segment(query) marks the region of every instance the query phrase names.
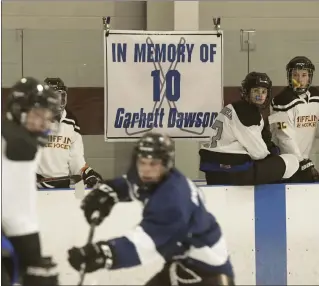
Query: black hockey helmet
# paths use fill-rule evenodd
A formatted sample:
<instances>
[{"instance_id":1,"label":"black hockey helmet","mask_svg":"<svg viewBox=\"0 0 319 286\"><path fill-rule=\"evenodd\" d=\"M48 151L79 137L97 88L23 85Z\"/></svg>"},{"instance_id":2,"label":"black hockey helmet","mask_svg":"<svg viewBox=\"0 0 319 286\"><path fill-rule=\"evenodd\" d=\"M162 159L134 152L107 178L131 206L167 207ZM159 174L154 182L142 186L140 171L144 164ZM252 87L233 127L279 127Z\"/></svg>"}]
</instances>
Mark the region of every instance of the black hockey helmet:
<instances>
[{"instance_id":1,"label":"black hockey helmet","mask_svg":"<svg viewBox=\"0 0 319 286\"><path fill-rule=\"evenodd\" d=\"M14 84L12 88L6 101L6 115L7 119L14 121L19 124L25 124L26 114L33 108L45 108L51 110L55 114L59 108L60 103L58 97L50 87L34 78L30 77L24 77ZM37 135L42 136L42 133ZM46 137L47 133L43 135Z\"/></svg>"},{"instance_id":2,"label":"black hockey helmet","mask_svg":"<svg viewBox=\"0 0 319 286\"><path fill-rule=\"evenodd\" d=\"M267 88L267 97L264 103L260 105L257 106L261 108L267 108L270 103L272 95L272 82L268 75L266 73L254 72L250 72L245 78L242 82L241 87L241 94L242 98L251 103L250 92L252 88L261 87Z\"/></svg>"},{"instance_id":3,"label":"black hockey helmet","mask_svg":"<svg viewBox=\"0 0 319 286\"><path fill-rule=\"evenodd\" d=\"M48 85L60 96L61 106L61 107L58 113L59 115L62 113L66 106L67 102L67 93L68 89L61 78L49 78L49 77L45 79L44 82Z\"/></svg>"},{"instance_id":4,"label":"black hockey helmet","mask_svg":"<svg viewBox=\"0 0 319 286\"><path fill-rule=\"evenodd\" d=\"M312 83L313 75L315 70L315 66L314 65L309 58L308 58L304 56L297 56L290 60L286 67L288 86L294 90L297 94L301 94L306 92L308 90ZM307 86L305 87L299 87L295 85L299 83L294 83L293 80L292 76L293 70L307 70L309 75L309 81Z\"/></svg>"},{"instance_id":5,"label":"black hockey helmet","mask_svg":"<svg viewBox=\"0 0 319 286\"><path fill-rule=\"evenodd\" d=\"M139 177L136 164L138 158L149 158L160 159L163 165L168 171L173 168L174 162L174 157L175 151L174 144L172 140L169 136L158 133L152 132L148 132L141 137L138 141L133 151L132 162L127 175L128 179L131 183L136 184L141 189L149 191L157 184L151 183L143 183Z\"/></svg>"},{"instance_id":6,"label":"black hockey helmet","mask_svg":"<svg viewBox=\"0 0 319 286\"><path fill-rule=\"evenodd\" d=\"M47 78L43 81L53 89L53 90L58 91L63 91L67 92L68 89L67 88L64 83L64 81L60 78L49 78L49 77Z\"/></svg>"},{"instance_id":7,"label":"black hockey helmet","mask_svg":"<svg viewBox=\"0 0 319 286\"><path fill-rule=\"evenodd\" d=\"M162 159L163 165L169 169L173 167L174 159L174 155L175 151L173 142L169 136L163 135L159 133L152 132L148 132L140 138L135 147L134 151L136 158L139 157L147 158Z\"/></svg>"}]
</instances>

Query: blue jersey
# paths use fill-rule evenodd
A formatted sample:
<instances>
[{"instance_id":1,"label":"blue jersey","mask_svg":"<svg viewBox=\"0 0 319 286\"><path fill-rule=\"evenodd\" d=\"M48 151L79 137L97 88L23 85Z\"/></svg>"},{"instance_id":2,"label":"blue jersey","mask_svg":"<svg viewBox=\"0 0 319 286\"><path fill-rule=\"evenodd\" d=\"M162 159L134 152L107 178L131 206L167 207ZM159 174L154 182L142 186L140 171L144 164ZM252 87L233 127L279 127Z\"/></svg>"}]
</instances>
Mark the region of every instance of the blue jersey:
<instances>
[{"instance_id":1,"label":"blue jersey","mask_svg":"<svg viewBox=\"0 0 319 286\"><path fill-rule=\"evenodd\" d=\"M110 245L113 251L115 259L112 269L127 268L148 263L158 258L166 261L179 260L184 260L191 264L195 264L205 270L218 273L223 273L231 277L233 276L233 271L229 258L225 241L215 217L206 210L197 187L194 183L183 175L178 170L173 169L165 179L164 181L160 183L154 191L137 197L124 179L117 179L112 182L116 192L119 194L119 199L123 201L128 201L134 197L142 201L144 205L143 216L142 220L139 225L125 236L109 240Z\"/></svg>"}]
</instances>

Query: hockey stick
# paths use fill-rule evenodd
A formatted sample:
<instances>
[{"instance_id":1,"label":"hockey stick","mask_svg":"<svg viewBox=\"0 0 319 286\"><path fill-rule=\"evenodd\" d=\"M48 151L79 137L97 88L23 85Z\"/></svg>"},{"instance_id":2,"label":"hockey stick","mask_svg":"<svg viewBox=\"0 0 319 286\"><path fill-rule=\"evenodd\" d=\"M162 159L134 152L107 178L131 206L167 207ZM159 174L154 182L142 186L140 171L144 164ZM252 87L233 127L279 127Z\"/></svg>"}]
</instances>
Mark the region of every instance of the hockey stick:
<instances>
[{"instance_id":1,"label":"hockey stick","mask_svg":"<svg viewBox=\"0 0 319 286\"><path fill-rule=\"evenodd\" d=\"M55 182L65 180L70 180L71 184L74 184L75 192L75 197L78 199L83 199L83 198L85 194L85 186L83 181L81 175L69 175L71 176L66 176L51 178L42 178L38 180L38 183L53 182Z\"/></svg>"},{"instance_id":2,"label":"hockey stick","mask_svg":"<svg viewBox=\"0 0 319 286\"><path fill-rule=\"evenodd\" d=\"M48 182L52 182L64 180L74 180L76 182L81 181L79 180L83 180L82 179L81 175L72 175L68 176L64 176L51 178L42 178L38 180L38 183Z\"/></svg>"},{"instance_id":3,"label":"hockey stick","mask_svg":"<svg viewBox=\"0 0 319 286\"><path fill-rule=\"evenodd\" d=\"M97 226L95 221L94 219L98 218L99 216L99 212L97 211L92 214L93 221L90 226L89 236L88 237L87 244L91 244L93 239L94 234L96 226ZM76 285L81 286L82 286L85 277L86 271L86 265L84 264L81 265L81 270L79 271L80 275L80 279L78 284Z\"/></svg>"}]
</instances>

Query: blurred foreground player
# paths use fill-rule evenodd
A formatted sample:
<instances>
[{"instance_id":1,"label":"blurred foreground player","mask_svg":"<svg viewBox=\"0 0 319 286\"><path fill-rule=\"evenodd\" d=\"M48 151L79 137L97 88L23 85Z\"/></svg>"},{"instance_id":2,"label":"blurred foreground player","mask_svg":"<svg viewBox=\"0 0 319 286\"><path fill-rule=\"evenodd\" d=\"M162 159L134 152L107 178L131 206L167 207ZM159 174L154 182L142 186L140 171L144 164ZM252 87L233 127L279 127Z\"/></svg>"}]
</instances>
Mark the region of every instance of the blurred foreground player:
<instances>
[{"instance_id":1,"label":"blurred foreground player","mask_svg":"<svg viewBox=\"0 0 319 286\"><path fill-rule=\"evenodd\" d=\"M214 217L205 209L197 188L191 180L186 177L173 167L174 147L172 140L168 137L157 133L146 133L138 142L133 154L132 162L127 175L121 178L100 182L88 196L83 200L82 207L87 221L91 224L93 212L98 211L100 215L99 224L109 214L115 203L119 201L132 201L133 197L144 204L143 218L139 225L125 236L90 244L80 248L74 247L69 250L69 263L78 271L84 262L88 273L105 268L110 270L144 265L158 258L165 261L164 268L145 285L159 286L180 285L234 285L233 272L225 241L219 225Z\"/></svg>"},{"instance_id":2,"label":"blurred foreground player","mask_svg":"<svg viewBox=\"0 0 319 286\"><path fill-rule=\"evenodd\" d=\"M267 74L256 72L251 72L246 77L242 83L242 99L223 108L216 118L212 126L213 132L210 143L204 144L199 151L200 157L200 170L205 172L207 185L253 185L279 182L282 178L289 178L296 172L299 166L297 158L294 155L286 154L279 155L279 151L272 141L269 127L268 118L264 121L261 110L268 107L270 103L272 83Z\"/></svg>"},{"instance_id":3,"label":"blurred foreground player","mask_svg":"<svg viewBox=\"0 0 319 286\"><path fill-rule=\"evenodd\" d=\"M272 125L272 129L274 140L278 145L282 152L293 154L298 157L299 163L299 170L286 182L297 183L304 183L319 182L319 173L315 168L313 163L309 158L310 153L316 132L317 124L319 117L319 92L316 88L311 86L315 67L313 63L308 58L299 56L292 59L287 65L286 70L287 72L288 86L272 100L272 114L285 113L289 119L287 122L281 122Z\"/></svg>"},{"instance_id":4,"label":"blurred foreground player","mask_svg":"<svg viewBox=\"0 0 319 286\"><path fill-rule=\"evenodd\" d=\"M84 182L88 187L93 187L101 177L100 175L87 165L84 156L84 150L82 137L80 133L80 128L75 117L66 109L67 99L67 88L64 83L60 78L46 78L45 83L51 87L60 98L60 106L54 118L59 125L59 133L54 136L49 136L49 142L46 144L41 156L37 173L38 175L38 186L41 188L70 188L70 179L66 179L57 181L45 182L40 183L42 178L55 178L73 175L81 175Z\"/></svg>"},{"instance_id":5,"label":"blurred foreground player","mask_svg":"<svg viewBox=\"0 0 319 286\"><path fill-rule=\"evenodd\" d=\"M2 263L2 285L11 285L22 280L22 285L32 286L57 285L58 281L56 266L49 257L42 257L37 214L36 195L37 197L36 175L38 148L46 143L47 137L53 126L52 121L54 115L59 106L57 97L49 87L32 78L23 78L13 86L6 103L6 116L2 123Z\"/></svg>"}]
</instances>

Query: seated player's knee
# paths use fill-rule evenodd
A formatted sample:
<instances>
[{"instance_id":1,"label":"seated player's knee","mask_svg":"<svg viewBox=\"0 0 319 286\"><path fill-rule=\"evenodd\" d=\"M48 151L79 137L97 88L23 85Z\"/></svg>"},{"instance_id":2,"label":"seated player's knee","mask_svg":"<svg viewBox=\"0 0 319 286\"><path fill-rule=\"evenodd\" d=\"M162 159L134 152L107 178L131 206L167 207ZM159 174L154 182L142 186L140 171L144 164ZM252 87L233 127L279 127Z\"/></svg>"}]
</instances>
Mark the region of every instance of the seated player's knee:
<instances>
[{"instance_id":1,"label":"seated player's knee","mask_svg":"<svg viewBox=\"0 0 319 286\"><path fill-rule=\"evenodd\" d=\"M293 176L297 171L299 167L299 162L298 158L294 155L290 154L281 154L283 155L279 155L283 160L285 164L286 167L285 172L283 176L283 179L287 179Z\"/></svg>"}]
</instances>

